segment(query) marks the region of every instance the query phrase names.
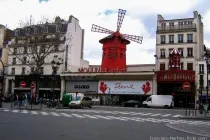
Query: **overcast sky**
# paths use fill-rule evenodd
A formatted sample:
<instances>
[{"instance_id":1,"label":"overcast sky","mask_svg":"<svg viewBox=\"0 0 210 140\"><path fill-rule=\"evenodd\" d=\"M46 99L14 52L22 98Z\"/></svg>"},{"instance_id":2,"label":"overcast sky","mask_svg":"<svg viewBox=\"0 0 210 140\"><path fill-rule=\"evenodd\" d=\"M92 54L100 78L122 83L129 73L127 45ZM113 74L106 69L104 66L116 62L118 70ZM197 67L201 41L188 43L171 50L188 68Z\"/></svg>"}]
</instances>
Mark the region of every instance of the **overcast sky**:
<instances>
[{"instance_id":1,"label":"overcast sky","mask_svg":"<svg viewBox=\"0 0 210 140\"><path fill-rule=\"evenodd\" d=\"M38 22L42 17L46 17L52 19L56 16L60 16L61 18L68 19L69 15L72 15L79 19L80 25L85 31L85 59L89 61L91 65L92 64L101 64L102 45L97 41L107 35L105 34L91 32L91 25L96 24L109 29L115 31L117 27L117 13L118 9L122 9L127 10L127 12L120 32L133 35L139 35L144 37L142 44L138 44L132 41L127 47L127 64L151 64L155 62L154 56L155 52L155 38L157 18L157 14L161 14L165 19L186 18L193 17L193 11L198 11L202 15L204 24L205 36L205 44L210 48L210 9L207 7L210 7L210 0L138 0L108 0L104 1L100 0L0 0L0 24L5 25L10 28L13 29L17 28L20 20L24 20L28 18L32 15Z\"/></svg>"}]
</instances>

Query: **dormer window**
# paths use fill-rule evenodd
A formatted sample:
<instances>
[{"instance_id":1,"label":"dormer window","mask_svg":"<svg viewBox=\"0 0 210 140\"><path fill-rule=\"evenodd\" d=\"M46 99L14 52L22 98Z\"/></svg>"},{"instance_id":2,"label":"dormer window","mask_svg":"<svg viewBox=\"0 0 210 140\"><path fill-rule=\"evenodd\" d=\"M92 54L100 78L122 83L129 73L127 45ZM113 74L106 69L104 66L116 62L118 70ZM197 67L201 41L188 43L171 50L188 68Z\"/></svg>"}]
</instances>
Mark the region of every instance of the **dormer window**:
<instances>
[{"instance_id":1,"label":"dormer window","mask_svg":"<svg viewBox=\"0 0 210 140\"><path fill-rule=\"evenodd\" d=\"M30 34L30 28L26 28L25 30L25 34L28 35Z\"/></svg>"},{"instance_id":2,"label":"dormer window","mask_svg":"<svg viewBox=\"0 0 210 140\"><path fill-rule=\"evenodd\" d=\"M56 25L56 32L61 32L61 29L62 25Z\"/></svg>"},{"instance_id":3,"label":"dormer window","mask_svg":"<svg viewBox=\"0 0 210 140\"><path fill-rule=\"evenodd\" d=\"M34 34L38 34L38 28L36 27L34 27Z\"/></svg>"},{"instance_id":4,"label":"dormer window","mask_svg":"<svg viewBox=\"0 0 210 140\"><path fill-rule=\"evenodd\" d=\"M43 33L48 33L48 26L44 26L46 27L43 27Z\"/></svg>"},{"instance_id":5,"label":"dormer window","mask_svg":"<svg viewBox=\"0 0 210 140\"><path fill-rule=\"evenodd\" d=\"M18 30L20 29L16 29L15 32L15 36L19 36L20 31Z\"/></svg>"}]
</instances>

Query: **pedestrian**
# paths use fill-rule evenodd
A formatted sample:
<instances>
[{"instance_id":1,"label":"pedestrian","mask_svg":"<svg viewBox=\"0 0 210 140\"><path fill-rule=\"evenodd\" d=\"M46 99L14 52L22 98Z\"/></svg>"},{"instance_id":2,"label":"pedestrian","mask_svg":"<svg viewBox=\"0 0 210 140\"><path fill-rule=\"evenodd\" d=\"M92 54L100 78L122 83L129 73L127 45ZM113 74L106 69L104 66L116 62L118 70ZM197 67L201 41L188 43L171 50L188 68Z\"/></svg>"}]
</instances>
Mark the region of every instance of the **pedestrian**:
<instances>
[{"instance_id":1,"label":"pedestrian","mask_svg":"<svg viewBox=\"0 0 210 140\"><path fill-rule=\"evenodd\" d=\"M25 96L24 104L25 102L24 106L25 104L25 107L27 107L28 101L27 94L23 95Z\"/></svg>"}]
</instances>

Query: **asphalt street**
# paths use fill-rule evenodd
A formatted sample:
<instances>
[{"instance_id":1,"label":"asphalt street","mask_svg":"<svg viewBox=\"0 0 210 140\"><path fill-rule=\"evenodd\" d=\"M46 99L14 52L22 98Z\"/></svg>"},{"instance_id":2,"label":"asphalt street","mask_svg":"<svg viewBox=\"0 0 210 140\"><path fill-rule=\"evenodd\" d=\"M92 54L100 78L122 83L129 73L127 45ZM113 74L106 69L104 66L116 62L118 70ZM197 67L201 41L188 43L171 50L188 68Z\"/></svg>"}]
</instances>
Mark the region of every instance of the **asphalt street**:
<instances>
[{"instance_id":1,"label":"asphalt street","mask_svg":"<svg viewBox=\"0 0 210 140\"><path fill-rule=\"evenodd\" d=\"M164 124L175 121L180 121L176 117L166 116L166 117L158 115L157 116L153 116L138 114L133 115L129 112L138 113L145 113L141 109L134 112L132 109L128 109L122 110L118 108L96 108L89 109L87 108L83 109L61 110L57 111L53 110L48 110L36 111L11 109L2 109L0 112L0 140L38 140L70 140L68 139L76 140L113 140L117 139L124 140L190 140L190 138L201 138L201 136L194 135L174 130L167 127ZM160 114L167 114L163 111L159 110L159 113L155 112L155 113ZM181 120L185 123L192 123L194 122L187 121ZM200 140L205 140L208 138L204 138ZM148 111L151 112L152 110Z\"/></svg>"}]
</instances>

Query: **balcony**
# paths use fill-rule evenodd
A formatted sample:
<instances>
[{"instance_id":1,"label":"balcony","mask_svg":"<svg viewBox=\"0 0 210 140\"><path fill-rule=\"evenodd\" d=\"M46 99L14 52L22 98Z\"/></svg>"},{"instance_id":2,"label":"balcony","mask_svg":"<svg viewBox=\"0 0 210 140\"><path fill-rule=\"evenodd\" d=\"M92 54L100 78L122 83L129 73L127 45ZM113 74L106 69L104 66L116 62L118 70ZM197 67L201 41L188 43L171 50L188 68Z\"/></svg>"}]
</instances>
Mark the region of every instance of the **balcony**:
<instances>
[{"instance_id":1,"label":"balcony","mask_svg":"<svg viewBox=\"0 0 210 140\"><path fill-rule=\"evenodd\" d=\"M181 25L167 26L157 26L157 33L164 33L179 32L192 31L196 31L196 24L192 24L188 25Z\"/></svg>"}]
</instances>

